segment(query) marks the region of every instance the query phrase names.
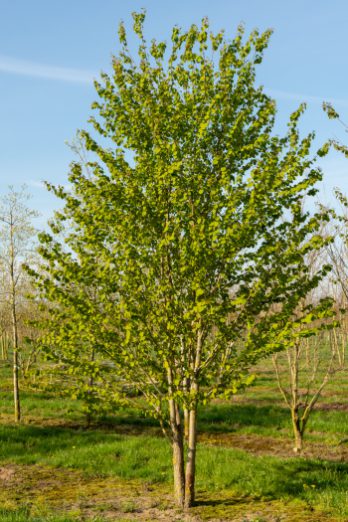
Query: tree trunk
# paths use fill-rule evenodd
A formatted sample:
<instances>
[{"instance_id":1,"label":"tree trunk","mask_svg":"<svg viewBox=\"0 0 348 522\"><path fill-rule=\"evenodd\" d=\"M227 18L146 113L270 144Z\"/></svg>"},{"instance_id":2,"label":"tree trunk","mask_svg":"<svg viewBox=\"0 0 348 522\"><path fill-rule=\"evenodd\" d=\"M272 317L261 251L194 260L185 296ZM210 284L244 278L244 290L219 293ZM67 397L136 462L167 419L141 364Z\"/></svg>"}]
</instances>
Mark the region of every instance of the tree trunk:
<instances>
[{"instance_id":1,"label":"tree trunk","mask_svg":"<svg viewBox=\"0 0 348 522\"><path fill-rule=\"evenodd\" d=\"M293 415L292 420L294 436L295 441L295 445L293 449L295 453L301 453L303 446L303 430L301 429L301 425L300 420L297 415Z\"/></svg>"},{"instance_id":2,"label":"tree trunk","mask_svg":"<svg viewBox=\"0 0 348 522\"><path fill-rule=\"evenodd\" d=\"M19 423L21 418L20 404L19 389L19 368L18 345L18 332L17 321L16 300L16 296L14 287L13 283L12 308L12 319L13 341L13 381L14 403L14 419L16 423Z\"/></svg>"},{"instance_id":3,"label":"tree trunk","mask_svg":"<svg viewBox=\"0 0 348 522\"><path fill-rule=\"evenodd\" d=\"M14 401L14 418L16 423L20 422L21 415L20 408L19 388L18 371L18 349L14 347L13 352L13 379Z\"/></svg>"},{"instance_id":4,"label":"tree trunk","mask_svg":"<svg viewBox=\"0 0 348 522\"><path fill-rule=\"evenodd\" d=\"M174 491L175 499L179 507L183 508L185 504L185 480L184 457L183 433L179 409L172 398L169 402L170 421L172 436L173 464Z\"/></svg>"},{"instance_id":5,"label":"tree trunk","mask_svg":"<svg viewBox=\"0 0 348 522\"><path fill-rule=\"evenodd\" d=\"M189 423L190 413L189 409L185 406L184 411L184 436L185 442L188 442L189 436ZM185 378L184 383L184 393L187 395L189 391L190 385L190 380L189 378Z\"/></svg>"},{"instance_id":6,"label":"tree trunk","mask_svg":"<svg viewBox=\"0 0 348 522\"><path fill-rule=\"evenodd\" d=\"M12 326L12 333L13 337L12 341L13 345L13 376L14 398L14 418L16 423L20 422L21 415L20 408L19 385L19 379L18 336L17 306L17 296L16 287L17 283L15 273L15 250L14 227L14 223L11 215L10 234L10 270L11 292L11 304Z\"/></svg>"},{"instance_id":7,"label":"tree trunk","mask_svg":"<svg viewBox=\"0 0 348 522\"><path fill-rule=\"evenodd\" d=\"M86 423L86 428L90 428L92 420L92 413L91 409L88 398L87 400L87 404ZM88 379L87 383L88 383L87 397L91 396L92 393L92 389L94 385L94 379L92 374ZM94 362L95 358L95 353L93 349L92 350L92 351L90 359L91 362Z\"/></svg>"},{"instance_id":8,"label":"tree trunk","mask_svg":"<svg viewBox=\"0 0 348 522\"><path fill-rule=\"evenodd\" d=\"M189 507L193 506L195 498L195 478L196 456L197 427L197 409L196 404L193 409L190 410L189 415L189 424L188 447L188 454L186 467L185 486L185 507Z\"/></svg>"},{"instance_id":9,"label":"tree trunk","mask_svg":"<svg viewBox=\"0 0 348 522\"><path fill-rule=\"evenodd\" d=\"M174 493L176 502L179 507L183 508L185 504L185 485L184 462L184 453L182 435L181 440L177 437L173 438L173 464L174 486Z\"/></svg>"},{"instance_id":10,"label":"tree trunk","mask_svg":"<svg viewBox=\"0 0 348 522\"><path fill-rule=\"evenodd\" d=\"M189 424L190 414L189 410L185 408L184 411L184 435L185 441L189 442L188 441L189 437Z\"/></svg>"}]
</instances>

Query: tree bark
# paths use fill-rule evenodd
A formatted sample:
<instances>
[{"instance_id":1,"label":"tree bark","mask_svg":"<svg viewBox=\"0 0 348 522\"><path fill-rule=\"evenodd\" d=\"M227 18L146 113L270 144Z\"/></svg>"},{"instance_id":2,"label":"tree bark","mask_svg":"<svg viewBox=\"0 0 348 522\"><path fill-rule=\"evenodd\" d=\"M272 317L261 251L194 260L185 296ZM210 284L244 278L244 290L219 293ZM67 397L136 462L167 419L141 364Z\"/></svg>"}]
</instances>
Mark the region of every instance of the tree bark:
<instances>
[{"instance_id":1,"label":"tree bark","mask_svg":"<svg viewBox=\"0 0 348 522\"><path fill-rule=\"evenodd\" d=\"M189 442L188 441L189 437L189 428L190 412L189 410L185 408L184 411L184 435L185 441Z\"/></svg>"},{"instance_id":2,"label":"tree bark","mask_svg":"<svg viewBox=\"0 0 348 522\"><path fill-rule=\"evenodd\" d=\"M297 415L293 413L292 417L293 431L294 433L295 445L293 449L295 453L301 453L303 448L303 431L301 428L301 422Z\"/></svg>"},{"instance_id":3,"label":"tree bark","mask_svg":"<svg viewBox=\"0 0 348 522\"><path fill-rule=\"evenodd\" d=\"M170 398L169 403L170 421L172 436L173 466L174 490L175 499L179 507L183 508L185 504L185 480L184 457L184 452L183 433L179 409L174 400Z\"/></svg>"},{"instance_id":4,"label":"tree bark","mask_svg":"<svg viewBox=\"0 0 348 522\"><path fill-rule=\"evenodd\" d=\"M185 442L188 442L189 434L189 422L190 414L189 410L185 405L184 412L184 436ZM184 393L187 395L189 391L190 385L190 380L189 378L185 378L184 383Z\"/></svg>"},{"instance_id":5,"label":"tree bark","mask_svg":"<svg viewBox=\"0 0 348 522\"><path fill-rule=\"evenodd\" d=\"M197 409L196 403L189 413L189 424L188 447L188 452L186 468L185 483L185 507L189 508L193 506L195 499L195 478L196 456L197 427Z\"/></svg>"},{"instance_id":6,"label":"tree bark","mask_svg":"<svg viewBox=\"0 0 348 522\"><path fill-rule=\"evenodd\" d=\"M181 438L175 437L173 440L173 464L174 486L174 493L176 502L179 507L183 508L185 504L185 486L184 463L184 455L183 442Z\"/></svg>"},{"instance_id":7,"label":"tree bark","mask_svg":"<svg viewBox=\"0 0 348 522\"><path fill-rule=\"evenodd\" d=\"M188 450L187 457L185 480L185 507L189 508L189 507L193 506L195 499L195 480L196 458L197 434L197 402L199 387L197 378L200 367L202 347L203 345L203 331L201 327L197 333L197 338L195 358L192 365L192 376L189 381L191 400L189 412Z\"/></svg>"},{"instance_id":8,"label":"tree bark","mask_svg":"<svg viewBox=\"0 0 348 522\"><path fill-rule=\"evenodd\" d=\"M20 404L19 391L18 367L18 349L14 347L13 352L13 378L14 400L14 418L16 423L19 423L21 418Z\"/></svg>"}]
</instances>

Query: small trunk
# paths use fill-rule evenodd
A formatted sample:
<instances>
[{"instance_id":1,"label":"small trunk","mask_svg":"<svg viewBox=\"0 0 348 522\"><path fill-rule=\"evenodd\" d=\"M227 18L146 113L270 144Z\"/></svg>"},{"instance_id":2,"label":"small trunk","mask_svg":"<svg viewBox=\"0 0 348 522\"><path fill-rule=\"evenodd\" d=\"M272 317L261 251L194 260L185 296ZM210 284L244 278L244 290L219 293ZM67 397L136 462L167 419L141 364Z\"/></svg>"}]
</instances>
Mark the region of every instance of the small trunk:
<instances>
[{"instance_id":1,"label":"small trunk","mask_svg":"<svg viewBox=\"0 0 348 522\"><path fill-rule=\"evenodd\" d=\"M169 400L170 423L172 435L173 465L174 491L175 499L179 507L183 508L185 504L185 480L184 457L184 450L183 433L179 409L177 405L173 399Z\"/></svg>"},{"instance_id":2,"label":"small trunk","mask_svg":"<svg viewBox=\"0 0 348 522\"><path fill-rule=\"evenodd\" d=\"M13 353L13 378L14 400L14 418L16 423L19 423L20 421L21 414L20 409L19 388L18 373L18 352L17 348L14 348Z\"/></svg>"},{"instance_id":3,"label":"small trunk","mask_svg":"<svg viewBox=\"0 0 348 522\"><path fill-rule=\"evenodd\" d=\"M175 499L179 507L183 508L185 501L185 486L184 463L184 453L182 435L181 436L181 440L179 439L173 440L172 449L173 447L173 464L174 486L174 491Z\"/></svg>"},{"instance_id":4,"label":"small trunk","mask_svg":"<svg viewBox=\"0 0 348 522\"><path fill-rule=\"evenodd\" d=\"M195 404L195 407L189 411L189 425L188 448L188 454L186 468L186 473L185 480L186 484L185 491L185 507L189 507L193 506L195 498L195 475L196 453L197 427L197 409Z\"/></svg>"},{"instance_id":5,"label":"small trunk","mask_svg":"<svg viewBox=\"0 0 348 522\"><path fill-rule=\"evenodd\" d=\"M300 420L297 416L293 416L293 420L292 420L294 436L295 441L295 445L293 449L295 453L301 453L303 446L303 431L301 428Z\"/></svg>"},{"instance_id":6,"label":"small trunk","mask_svg":"<svg viewBox=\"0 0 348 522\"><path fill-rule=\"evenodd\" d=\"M90 406L89 401L87 398L87 404L86 423L86 428L90 428L92 420L92 412ZM88 399L91 395L92 393L92 389L94 385L94 379L91 375L88 379L88 388L87 393ZM91 357L91 361L93 362L95 357L94 351L93 349Z\"/></svg>"},{"instance_id":7,"label":"small trunk","mask_svg":"<svg viewBox=\"0 0 348 522\"><path fill-rule=\"evenodd\" d=\"M185 405L184 412L184 437L186 442L188 442L189 436L189 422L190 414L189 410ZM184 392L187 394L189 390L190 386L190 379L185 377L184 382Z\"/></svg>"},{"instance_id":8,"label":"small trunk","mask_svg":"<svg viewBox=\"0 0 348 522\"><path fill-rule=\"evenodd\" d=\"M11 223L10 236L11 240L10 247L10 267L11 289L11 305L12 327L13 360L13 381L14 403L14 418L16 423L20 422L21 415L20 408L19 385L19 365L18 348L19 348L18 337L17 302L15 267L15 251L14 228L13 222Z\"/></svg>"},{"instance_id":9,"label":"small trunk","mask_svg":"<svg viewBox=\"0 0 348 522\"><path fill-rule=\"evenodd\" d=\"M92 415L90 411L87 411L86 416L86 428L89 429L91 425L92 419Z\"/></svg>"},{"instance_id":10,"label":"small trunk","mask_svg":"<svg viewBox=\"0 0 348 522\"><path fill-rule=\"evenodd\" d=\"M19 385L19 367L18 344L18 333L17 322L16 303L15 299L16 299L15 289L13 287L12 302L12 319L13 341L13 382L14 404L14 419L16 423L20 422L21 415L20 408Z\"/></svg>"},{"instance_id":11,"label":"small trunk","mask_svg":"<svg viewBox=\"0 0 348 522\"><path fill-rule=\"evenodd\" d=\"M188 441L189 437L189 422L190 414L189 410L185 408L184 413L184 433L185 441Z\"/></svg>"}]
</instances>

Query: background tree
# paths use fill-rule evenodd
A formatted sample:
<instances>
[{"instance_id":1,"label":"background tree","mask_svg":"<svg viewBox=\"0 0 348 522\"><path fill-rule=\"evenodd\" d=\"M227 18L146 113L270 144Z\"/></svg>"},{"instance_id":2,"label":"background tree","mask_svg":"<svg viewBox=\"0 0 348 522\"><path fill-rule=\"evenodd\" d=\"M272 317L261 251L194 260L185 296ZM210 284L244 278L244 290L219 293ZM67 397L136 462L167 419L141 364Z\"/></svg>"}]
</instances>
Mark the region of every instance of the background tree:
<instances>
[{"instance_id":1,"label":"background tree","mask_svg":"<svg viewBox=\"0 0 348 522\"><path fill-rule=\"evenodd\" d=\"M20 191L16 191L11 186L8 193L0 199L0 252L1 290L3 309L3 314L9 318L11 334L10 334L13 359L13 381L14 403L14 414L15 422L19 422L21 417L19 390L19 367L20 335L19 331L22 324L23 317L22 313L25 295L28 291L28 278L23 269L23 262L28 263L33 252L33 239L35 235L35 230L32 224L32 219L38 215L35 211L29 208L26 203L29 197L24 188ZM4 328L3 341L6 342L7 332Z\"/></svg>"},{"instance_id":2,"label":"background tree","mask_svg":"<svg viewBox=\"0 0 348 522\"><path fill-rule=\"evenodd\" d=\"M325 265L313 276L306 265L305 256L325 243L319 232L325 212L310 215L303 208L304 198L316 194L315 183L323 177L310 154L313 135L300 139L297 124L304 107L292 114L285 137L274 136L275 104L255 83L255 66L261 61L271 33L254 31L245 40L241 26L232 42L225 39L223 33L210 34L207 20L185 32L174 26L168 51L166 43L153 41L148 47L143 34L144 13L134 14L134 30L140 40L137 61L130 55L123 23L118 31L122 50L113 60L113 73L95 84L100 100L93 105L100 117L91 119L99 139L86 132L79 133L89 154L95 154L95 161L88 161L88 176L79 162L73 163L69 177L70 189L48 186L65 204L51 224L51 233L40 234L42 263L35 280L43 298L49 301L48 335L41 341L50 349L60 343L71 344L80 358L87 346L94 346L95 352L112 361L118 378L138 388L172 442L175 496L179 505L192 506L194 495L198 406L220 395L228 396L248 381L248 368L258 360L280 350L290 331L289 321L300 302L328 271ZM183 411L188 421L186 472L184 466ZM97 299L91 299L85 290L92 285L97 291Z\"/></svg>"},{"instance_id":3,"label":"background tree","mask_svg":"<svg viewBox=\"0 0 348 522\"><path fill-rule=\"evenodd\" d=\"M321 396L324 389L334 374L343 369L344 349L337 340L342 334L340 323L342 312L335 288L327 284L331 282L328 276L320 285L307 295L305 300L301 302L292 319L289 335L284 343L284 353L275 354L272 358L277 380L278 388L290 412L294 438L294 453L300 453L303 448L303 441L308 422L311 414ZM331 248L333 242L330 238L334 237L330 231L329 222L320 231L322 236L327 238L326 249L313 250L306 256L306 266L312 275L316 274L320 268L328 261L327 249ZM331 294L331 299L324 299L320 301L319 295ZM311 304L308 315L306 311L309 303Z\"/></svg>"},{"instance_id":4,"label":"background tree","mask_svg":"<svg viewBox=\"0 0 348 522\"><path fill-rule=\"evenodd\" d=\"M290 412L294 438L294 453L301 453L303 448L303 440L310 416L327 384L339 370L343 370L343 363L345 355L345 344L340 341L344 333L338 325L337 321L333 321L332 317L336 315L334 309L325 303L323 309L318 308L300 321L293 320L292 333L284 344L285 352L273 355L273 363L277 379L278 388Z\"/></svg>"}]
</instances>

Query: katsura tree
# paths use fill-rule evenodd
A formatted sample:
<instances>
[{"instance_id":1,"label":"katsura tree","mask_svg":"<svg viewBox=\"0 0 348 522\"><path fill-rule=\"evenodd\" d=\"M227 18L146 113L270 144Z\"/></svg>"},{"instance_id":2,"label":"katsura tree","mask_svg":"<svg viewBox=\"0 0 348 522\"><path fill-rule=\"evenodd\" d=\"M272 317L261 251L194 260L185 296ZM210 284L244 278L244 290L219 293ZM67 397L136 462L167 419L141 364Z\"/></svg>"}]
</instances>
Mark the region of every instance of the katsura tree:
<instances>
[{"instance_id":1,"label":"katsura tree","mask_svg":"<svg viewBox=\"0 0 348 522\"><path fill-rule=\"evenodd\" d=\"M5 342L9 340L12 354L14 405L14 416L15 422L20 422L21 414L19 390L19 372L21 343L24 339L20 332L23 327L24 311L26 304L26 295L29 289L29 282L26 273L23 269L23 263L29 263L34 251L33 242L36 232L33 226L33 219L39 214L27 206L28 195L24 187L18 192L12 187L0 200L0 253L1 299L2 311L8 318L8 323L3 333L7 337L2 337Z\"/></svg>"},{"instance_id":2,"label":"katsura tree","mask_svg":"<svg viewBox=\"0 0 348 522\"><path fill-rule=\"evenodd\" d=\"M288 332L288 323L301 300L317 285L328 270L325 265L312 275L306 265L307 252L322 248L325 241L319 233L326 212L310 213L304 210L303 200L314 195L322 174L311 151L313 134L300 138L298 124L304 106L291 115L285 136L274 134L276 104L256 82L256 72L271 33L254 31L246 38L242 26L233 40L226 39L223 32L211 34L207 20L184 31L174 26L169 44L153 40L148 46L143 33L144 13L135 13L134 30L139 40L138 57L131 56L123 23L119 27L120 51L112 60L112 74L103 74L95 84L98 96L92 132L81 131L79 135L89 156L88 173L79 160L71 165L69 188L48 186L65 203L51 224L51 231L41 235L41 266L35 279L49 310L48 333L42 342L52 349L62 341L76 351L76 359L84 359L86 346L93 346L96 354L112 362L115 376L138 389L172 443L175 497L180 506L192 506L194 499L198 407L221 395L227 397L249 381L248 370L256 361L281 349ZM187 421L188 441L184 441L183 418ZM97 298L88 296L88 287L96 288Z\"/></svg>"}]
</instances>

